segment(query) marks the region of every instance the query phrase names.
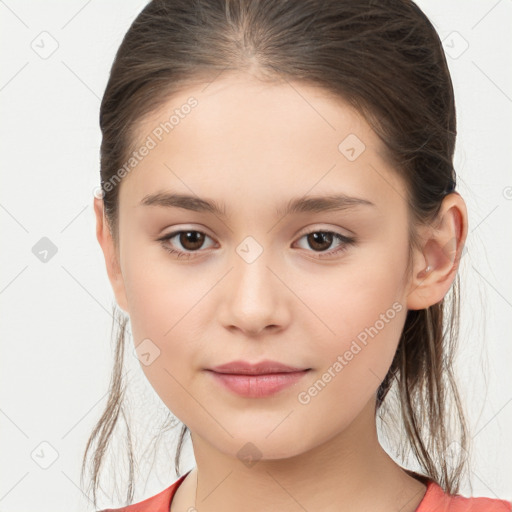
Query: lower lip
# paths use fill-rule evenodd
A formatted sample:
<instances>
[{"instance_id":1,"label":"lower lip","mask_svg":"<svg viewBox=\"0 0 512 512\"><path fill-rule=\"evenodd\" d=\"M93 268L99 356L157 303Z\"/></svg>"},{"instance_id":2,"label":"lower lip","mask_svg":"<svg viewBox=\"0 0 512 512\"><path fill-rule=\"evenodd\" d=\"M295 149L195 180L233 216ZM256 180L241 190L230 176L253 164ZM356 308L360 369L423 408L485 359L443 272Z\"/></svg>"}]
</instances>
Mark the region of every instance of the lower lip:
<instances>
[{"instance_id":1,"label":"lower lip","mask_svg":"<svg viewBox=\"0 0 512 512\"><path fill-rule=\"evenodd\" d=\"M257 375L224 374L211 371L210 372L219 383L238 395L246 397L257 398L269 396L298 382L309 370L293 372Z\"/></svg>"}]
</instances>

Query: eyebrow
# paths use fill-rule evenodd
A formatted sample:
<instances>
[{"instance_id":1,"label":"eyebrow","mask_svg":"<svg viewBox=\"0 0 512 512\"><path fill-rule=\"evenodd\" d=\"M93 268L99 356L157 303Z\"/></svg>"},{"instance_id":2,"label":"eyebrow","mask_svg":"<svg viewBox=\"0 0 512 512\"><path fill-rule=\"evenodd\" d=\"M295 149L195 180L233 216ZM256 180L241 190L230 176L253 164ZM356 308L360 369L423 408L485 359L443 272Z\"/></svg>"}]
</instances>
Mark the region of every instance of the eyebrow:
<instances>
[{"instance_id":1,"label":"eyebrow","mask_svg":"<svg viewBox=\"0 0 512 512\"><path fill-rule=\"evenodd\" d=\"M284 216L295 213L317 213L327 211L338 211L352 209L361 206L371 206L376 207L374 203L363 198L353 197L343 194L335 194L324 196L313 196L293 198L283 207L278 208L274 211L277 217ZM140 205L147 206L158 206L166 208L181 208L193 211L211 213L226 219L226 212L225 205L210 199L203 199L196 196L184 194L165 192L159 192L154 194L148 194L141 200Z\"/></svg>"}]
</instances>

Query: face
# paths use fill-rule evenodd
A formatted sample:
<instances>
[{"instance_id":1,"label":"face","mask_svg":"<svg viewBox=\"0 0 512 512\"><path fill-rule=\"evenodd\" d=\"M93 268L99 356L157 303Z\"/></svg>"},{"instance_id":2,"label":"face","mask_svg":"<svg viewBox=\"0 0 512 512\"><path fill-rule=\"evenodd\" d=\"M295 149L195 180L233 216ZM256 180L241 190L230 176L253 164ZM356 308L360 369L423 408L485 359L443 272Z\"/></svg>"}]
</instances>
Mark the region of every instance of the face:
<instances>
[{"instance_id":1,"label":"face","mask_svg":"<svg viewBox=\"0 0 512 512\"><path fill-rule=\"evenodd\" d=\"M409 285L405 272L408 256L408 216L405 185L382 156L382 143L360 115L343 101L314 86L264 83L237 74L184 90L142 123L138 130L140 145L150 148L119 185L119 263L123 284L116 292L119 305L129 313L134 341L141 357L141 368L164 403L192 432L223 453L235 456L246 443L254 443L265 459L285 458L302 453L340 434L374 401L376 392L393 359L406 316ZM236 360L258 362L267 359L308 371L290 385L265 396L243 396L229 389L208 369ZM194 209L171 199L166 194L188 195L196 200ZM313 202L312 198L351 197L349 201ZM219 211L199 208L199 199L215 204ZM307 201L287 214L286 207L297 200ZM175 113L172 128L164 124ZM184 107L191 96L195 106Z\"/></svg>"}]
</instances>

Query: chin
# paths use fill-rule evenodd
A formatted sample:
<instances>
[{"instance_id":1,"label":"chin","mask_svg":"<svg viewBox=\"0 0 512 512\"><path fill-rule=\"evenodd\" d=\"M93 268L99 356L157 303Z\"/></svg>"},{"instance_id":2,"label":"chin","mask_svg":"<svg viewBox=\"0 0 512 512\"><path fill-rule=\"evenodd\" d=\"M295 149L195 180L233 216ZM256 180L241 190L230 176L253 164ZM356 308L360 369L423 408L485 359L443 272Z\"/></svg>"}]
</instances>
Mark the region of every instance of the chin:
<instances>
[{"instance_id":1,"label":"chin","mask_svg":"<svg viewBox=\"0 0 512 512\"><path fill-rule=\"evenodd\" d=\"M215 448L229 456L238 458L249 467L256 462L267 460L269 461L286 459L300 455L312 447L306 444L306 440L299 435L290 435L286 428L279 432L279 428L275 429L276 424L272 423L272 427L268 426L262 422L259 422L258 428L246 429L240 430L240 436L236 431L228 429L234 437L225 436L222 440L215 439L211 439L210 442ZM268 435L274 428L275 431Z\"/></svg>"}]
</instances>

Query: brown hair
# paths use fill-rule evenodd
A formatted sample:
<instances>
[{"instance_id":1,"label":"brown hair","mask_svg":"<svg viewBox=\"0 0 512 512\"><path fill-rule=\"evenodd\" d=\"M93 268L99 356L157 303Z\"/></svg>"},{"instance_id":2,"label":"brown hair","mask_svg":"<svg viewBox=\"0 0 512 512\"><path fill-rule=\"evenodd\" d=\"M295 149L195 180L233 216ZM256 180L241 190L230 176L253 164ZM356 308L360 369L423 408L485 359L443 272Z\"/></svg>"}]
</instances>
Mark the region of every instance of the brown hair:
<instances>
[{"instance_id":1,"label":"brown hair","mask_svg":"<svg viewBox=\"0 0 512 512\"><path fill-rule=\"evenodd\" d=\"M154 0L148 3L129 28L116 55L100 108L101 146L101 179L105 211L114 240L118 243L118 186L106 188L135 147L141 121L190 84L213 80L224 71L249 71L265 80L294 80L319 86L347 101L361 113L384 143L386 155L406 184L410 214L410 255L418 240L414 226L435 222L444 196L455 190L456 181L453 160L456 132L456 117L452 82L439 36L425 14L410 0L191 0ZM376 411L383 415L390 389L395 391L403 427L407 443L424 473L451 494L458 491L466 459L468 440L464 414L455 382L452 364L458 338L459 304L459 278L458 273L449 294L440 302L422 310L409 310L393 362L377 393ZM82 478L88 453L96 440L92 476L94 503L103 459L120 415L128 426L124 413L123 359L126 319L113 316L119 324L115 354L115 364L106 407L88 441L82 464ZM133 462L129 428L127 429L130 475L127 496L129 503L133 498ZM181 447L188 428L183 424L175 459L175 467L178 476ZM450 419L458 433L450 438ZM452 441L460 453L449 453Z\"/></svg>"}]
</instances>

